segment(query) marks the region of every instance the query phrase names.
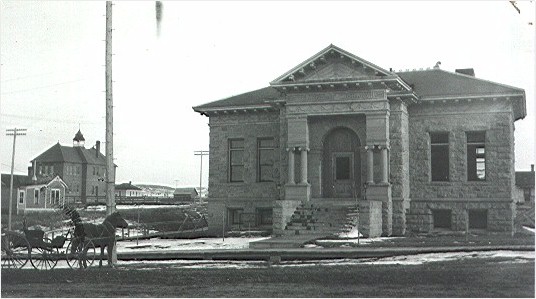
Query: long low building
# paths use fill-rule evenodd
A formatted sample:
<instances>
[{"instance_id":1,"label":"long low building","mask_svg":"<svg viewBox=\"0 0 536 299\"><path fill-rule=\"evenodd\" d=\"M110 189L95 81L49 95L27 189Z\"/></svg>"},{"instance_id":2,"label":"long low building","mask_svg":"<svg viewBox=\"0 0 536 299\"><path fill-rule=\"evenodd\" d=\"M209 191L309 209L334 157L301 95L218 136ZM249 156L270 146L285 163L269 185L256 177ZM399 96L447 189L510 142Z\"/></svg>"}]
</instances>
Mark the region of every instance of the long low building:
<instances>
[{"instance_id":1,"label":"long low building","mask_svg":"<svg viewBox=\"0 0 536 299\"><path fill-rule=\"evenodd\" d=\"M403 235L407 232L485 230L510 233L514 231L515 204L513 198L515 180L514 165L514 122L526 116L525 93L523 89L477 78L473 69L460 69L453 72L440 69L439 62L433 69L399 72L387 70L335 46L331 45L274 80L267 87L195 107L196 112L209 117L210 137L208 218L210 231L219 235L224 230L252 228L272 228L274 235L336 232L358 227L364 235Z\"/></svg>"}]
</instances>

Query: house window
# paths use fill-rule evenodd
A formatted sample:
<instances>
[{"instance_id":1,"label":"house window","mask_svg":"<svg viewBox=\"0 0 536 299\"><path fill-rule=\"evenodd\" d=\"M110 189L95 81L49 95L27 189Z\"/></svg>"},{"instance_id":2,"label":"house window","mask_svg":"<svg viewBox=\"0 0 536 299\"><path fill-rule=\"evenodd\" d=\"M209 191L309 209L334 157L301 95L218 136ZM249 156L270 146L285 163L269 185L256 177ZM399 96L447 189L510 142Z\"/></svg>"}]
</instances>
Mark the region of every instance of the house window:
<instances>
[{"instance_id":1,"label":"house window","mask_svg":"<svg viewBox=\"0 0 536 299\"><path fill-rule=\"evenodd\" d=\"M24 202L25 192L23 191L19 191L19 204L23 204Z\"/></svg>"},{"instance_id":2,"label":"house window","mask_svg":"<svg viewBox=\"0 0 536 299\"><path fill-rule=\"evenodd\" d=\"M55 205L59 204L60 194L60 190L58 189L53 189L52 188L51 193L50 203Z\"/></svg>"},{"instance_id":3,"label":"house window","mask_svg":"<svg viewBox=\"0 0 536 299\"><path fill-rule=\"evenodd\" d=\"M274 153L275 152L274 147L274 138L267 138L265 139L258 139L258 180L261 182L271 182L274 180L273 177Z\"/></svg>"},{"instance_id":4,"label":"house window","mask_svg":"<svg viewBox=\"0 0 536 299\"><path fill-rule=\"evenodd\" d=\"M34 204L37 205L39 204L39 189L34 189Z\"/></svg>"},{"instance_id":5,"label":"house window","mask_svg":"<svg viewBox=\"0 0 536 299\"><path fill-rule=\"evenodd\" d=\"M436 133L430 133L431 149L431 181L449 181L449 136L447 132L440 132Z\"/></svg>"},{"instance_id":6,"label":"house window","mask_svg":"<svg viewBox=\"0 0 536 299\"><path fill-rule=\"evenodd\" d=\"M228 223L232 225L241 224L242 222L241 216L243 212L243 209L239 208L232 208L228 209Z\"/></svg>"},{"instance_id":7,"label":"house window","mask_svg":"<svg viewBox=\"0 0 536 299\"><path fill-rule=\"evenodd\" d=\"M256 209L256 218L257 225L272 225L272 208L260 208Z\"/></svg>"},{"instance_id":8,"label":"house window","mask_svg":"<svg viewBox=\"0 0 536 299\"><path fill-rule=\"evenodd\" d=\"M50 174L52 175L54 172L54 167L52 164L50 167Z\"/></svg>"},{"instance_id":9,"label":"house window","mask_svg":"<svg viewBox=\"0 0 536 299\"><path fill-rule=\"evenodd\" d=\"M43 167L41 166L39 166L39 174L42 175L43 173Z\"/></svg>"},{"instance_id":10,"label":"house window","mask_svg":"<svg viewBox=\"0 0 536 299\"><path fill-rule=\"evenodd\" d=\"M438 210L432 210L433 224L435 229L450 229L452 228L451 217L451 210L445 209L440 209Z\"/></svg>"},{"instance_id":11,"label":"house window","mask_svg":"<svg viewBox=\"0 0 536 299\"><path fill-rule=\"evenodd\" d=\"M244 139L235 139L233 140L229 140L229 174L230 182L243 182L244 172L244 164L243 160L244 148Z\"/></svg>"},{"instance_id":12,"label":"house window","mask_svg":"<svg viewBox=\"0 0 536 299\"><path fill-rule=\"evenodd\" d=\"M486 176L486 169L485 146L485 132L466 132L467 142L467 177L468 181L478 181L485 180Z\"/></svg>"},{"instance_id":13,"label":"house window","mask_svg":"<svg viewBox=\"0 0 536 299\"><path fill-rule=\"evenodd\" d=\"M45 175L48 174L48 165L45 165L44 168L44 173Z\"/></svg>"},{"instance_id":14,"label":"house window","mask_svg":"<svg viewBox=\"0 0 536 299\"><path fill-rule=\"evenodd\" d=\"M469 228L472 229L487 229L487 210L483 209L472 209L468 211L469 221Z\"/></svg>"}]
</instances>

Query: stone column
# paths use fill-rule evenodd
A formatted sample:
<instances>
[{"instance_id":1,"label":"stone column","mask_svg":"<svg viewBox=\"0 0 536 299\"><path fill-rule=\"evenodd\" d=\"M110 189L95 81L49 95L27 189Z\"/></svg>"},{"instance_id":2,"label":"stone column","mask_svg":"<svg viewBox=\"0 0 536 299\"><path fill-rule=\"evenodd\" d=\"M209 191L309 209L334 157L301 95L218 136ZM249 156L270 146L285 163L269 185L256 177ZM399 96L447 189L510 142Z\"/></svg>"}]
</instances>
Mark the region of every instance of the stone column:
<instances>
[{"instance_id":1,"label":"stone column","mask_svg":"<svg viewBox=\"0 0 536 299\"><path fill-rule=\"evenodd\" d=\"M367 184L373 184L374 182L374 168L373 163L374 165L373 154L373 146L366 146L365 148L367 152Z\"/></svg>"},{"instance_id":2,"label":"stone column","mask_svg":"<svg viewBox=\"0 0 536 299\"><path fill-rule=\"evenodd\" d=\"M289 152L288 161L288 184L293 185L295 184L295 178L294 176L295 172L294 168L295 164L294 159L295 154L294 153L294 148L287 148L288 154Z\"/></svg>"},{"instance_id":3,"label":"stone column","mask_svg":"<svg viewBox=\"0 0 536 299\"><path fill-rule=\"evenodd\" d=\"M308 180L307 167L307 153L309 150L309 149L305 147L301 147L303 148L300 148L301 154L301 179L300 183L305 184L307 184Z\"/></svg>"},{"instance_id":4,"label":"stone column","mask_svg":"<svg viewBox=\"0 0 536 299\"><path fill-rule=\"evenodd\" d=\"M388 158L388 147L386 146L382 146L381 149L381 156L382 174L381 183L387 184L388 182L388 165L389 161Z\"/></svg>"}]
</instances>

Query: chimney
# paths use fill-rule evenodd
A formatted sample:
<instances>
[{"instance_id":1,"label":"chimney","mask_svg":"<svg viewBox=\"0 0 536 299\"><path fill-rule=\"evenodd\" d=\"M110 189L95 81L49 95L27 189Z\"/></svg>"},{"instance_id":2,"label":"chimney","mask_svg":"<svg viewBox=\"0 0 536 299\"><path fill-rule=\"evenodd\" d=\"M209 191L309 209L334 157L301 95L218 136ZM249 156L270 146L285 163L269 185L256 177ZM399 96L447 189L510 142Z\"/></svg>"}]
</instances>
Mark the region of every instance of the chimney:
<instances>
[{"instance_id":1,"label":"chimney","mask_svg":"<svg viewBox=\"0 0 536 299\"><path fill-rule=\"evenodd\" d=\"M531 172L534 172L534 164L531 164Z\"/></svg>"},{"instance_id":2,"label":"chimney","mask_svg":"<svg viewBox=\"0 0 536 299\"><path fill-rule=\"evenodd\" d=\"M32 182L35 183L37 182L36 171L37 173L36 160L34 160L33 163L33 171Z\"/></svg>"},{"instance_id":3,"label":"chimney","mask_svg":"<svg viewBox=\"0 0 536 299\"><path fill-rule=\"evenodd\" d=\"M475 73L473 68L468 68L464 69L456 69L455 72L461 74L470 76L475 77Z\"/></svg>"},{"instance_id":4,"label":"chimney","mask_svg":"<svg viewBox=\"0 0 536 299\"><path fill-rule=\"evenodd\" d=\"M99 156L100 150L100 141L97 140L96 143L96 158L100 157Z\"/></svg>"}]
</instances>

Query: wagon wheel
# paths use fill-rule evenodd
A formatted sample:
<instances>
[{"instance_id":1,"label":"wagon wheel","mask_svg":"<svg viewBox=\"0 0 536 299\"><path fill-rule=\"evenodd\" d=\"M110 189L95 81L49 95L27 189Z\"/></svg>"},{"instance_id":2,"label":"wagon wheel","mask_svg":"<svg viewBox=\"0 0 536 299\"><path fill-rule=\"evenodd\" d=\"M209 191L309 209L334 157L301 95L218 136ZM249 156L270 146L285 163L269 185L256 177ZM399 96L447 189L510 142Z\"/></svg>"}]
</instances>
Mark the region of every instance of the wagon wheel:
<instances>
[{"instance_id":1,"label":"wagon wheel","mask_svg":"<svg viewBox=\"0 0 536 299\"><path fill-rule=\"evenodd\" d=\"M96 253L94 243L90 240L85 240L82 245L81 239L77 237L72 239L67 246L66 253L66 258L67 262L71 269L82 269L92 265L95 259Z\"/></svg>"},{"instance_id":2,"label":"wagon wheel","mask_svg":"<svg viewBox=\"0 0 536 299\"><path fill-rule=\"evenodd\" d=\"M59 251L57 248L53 248L48 245L52 242L48 237L43 239L42 247L31 247L31 263L34 268L38 270L51 270L57 265L58 261Z\"/></svg>"},{"instance_id":3,"label":"wagon wheel","mask_svg":"<svg viewBox=\"0 0 536 299\"><path fill-rule=\"evenodd\" d=\"M28 260L31 260L31 247L29 243L26 238L22 234L14 232L7 232L2 234L1 241L1 252L2 268L8 268L19 269L23 267L27 264Z\"/></svg>"}]
</instances>

